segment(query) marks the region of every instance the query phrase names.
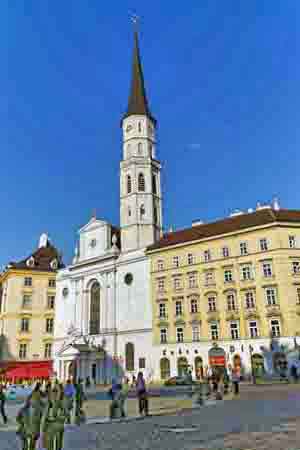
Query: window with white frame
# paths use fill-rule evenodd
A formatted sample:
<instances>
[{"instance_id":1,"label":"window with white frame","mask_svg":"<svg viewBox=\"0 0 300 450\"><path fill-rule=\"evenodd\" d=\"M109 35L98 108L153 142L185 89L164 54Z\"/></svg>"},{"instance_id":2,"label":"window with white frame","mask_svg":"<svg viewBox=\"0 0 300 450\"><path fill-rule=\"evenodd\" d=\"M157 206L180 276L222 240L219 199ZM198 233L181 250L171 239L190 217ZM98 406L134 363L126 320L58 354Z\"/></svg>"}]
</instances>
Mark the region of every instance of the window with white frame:
<instances>
[{"instance_id":1,"label":"window with white frame","mask_svg":"<svg viewBox=\"0 0 300 450\"><path fill-rule=\"evenodd\" d=\"M208 250L205 250L204 253L204 261L207 262L211 260L211 252L208 248Z\"/></svg>"},{"instance_id":2,"label":"window with white frame","mask_svg":"<svg viewBox=\"0 0 300 450\"><path fill-rule=\"evenodd\" d=\"M219 328L217 323L211 323L210 326L211 339L214 340L218 340L219 338Z\"/></svg>"},{"instance_id":3,"label":"window with white frame","mask_svg":"<svg viewBox=\"0 0 300 450\"><path fill-rule=\"evenodd\" d=\"M214 284L214 275L213 271L206 271L205 274L205 284L208 285Z\"/></svg>"},{"instance_id":4,"label":"window with white frame","mask_svg":"<svg viewBox=\"0 0 300 450\"><path fill-rule=\"evenodd\" d=\"M298 261L293 261L292 264L292 270L293 274L300 274L300 262Z\"/></svg>"},{"instance_id":5,"label":"window with white frame","mask_svg":"<svg viewBox=\"0 0 300 450\"><path fill-rule=\"evenodd\" d=\"M175 290L177 290L181 289L181 278L179 277L174 277L173 280L173 286Z\"/></svg>"},{"instance_id":6,"label":"window with white frame","mask_svg":"<svg viewBox=\"0 0 300 450\"><path fill-rule=\"evenodd\" d=\"M245 293L245 305L246 309L250 309L255 308L255 302L254 293L253 291L249 291Z\"/></svg>"},{"instance_id":7,"label":"window with white frame","mask_svg":"<svg viewBox=\"0 0 300 450\"><path fill-rule=\"evenodd\" d=\"M177 300L175 304L175 312L176 316L181 316L183 314L182 301L178 300Z\"/></svg>"},{"instance_id":8,"label":"window with white frame","mask_svg":"<svg viewBox=\"0 0 300 450\"><path fill-rule=\"evenodd\" d=\"M167 329L163 328L161 329L160 330L160 342L162 343L166 343L167 341Z\"/></svg>"},{"instance_id":9,"label":"window with white frame","mask_svg":"<svg viewBox=\"0 0 300 450\"><path fill-rule=\"evenodd\" d=\"M198 312L198 302L196 298L192 298L190 301L191 311L192 314L194 314Z\"/></svg>"},{"instance_id":10,"label":"window with white frame","mask_svg":"<svg viewBox=\"0 0 300 450\"><path fill-rule=\"evenodd\" d=\"M54 329L54 319L52 318L47 318L46 321L46 333L53 333Z\"/></svg>"},{"instance_id":11,"label":"window with white frame","mask_svg":"<svg viewBox=\"0 0 300 450\"><path fill-rule=\"evenodd\" d=\"M30 295L26 294L23 295L22 307L25 309L30 309L32 305L32 297Z\"/></svg>"},{"instance_id":12,"label":"window with white frame","mask_svg":"<svg viewBox=\"0 0 300 450\"><path fill-rule=\"evenodd\" d=\"M265 289L266 301L267 306L269 306L276 305L277 301L276 289L272 287L269 287Z\"/></svg>"},{"instance_id":13,"label":"window with white frame","mask_svg":"<svg viewBox=\"0 0 300 450\"><path fill-rule=\"evenodd\" d=\"M52 354L52 343L47 343L45 344L44 353L44 357L47 358L51 358Z\"/></svg>"},{"instance_id":14,"label":"window with white frame","mask_svg":"<svg viewBox=\"0 0 300 450\"><path fill-rule=\"evenodd\" d=\"M222 248L222 256L225 258L229 257L229 247L225 246Z\"/></svg>"},{"instance_id":15,"label":"window with white frame","mask_svg":"<svg viewBox=\"0 0 300 450\"><path fill-rule=\"evenodd\" d=\"M176 330L177 343L178 342L183 342L184 340L184 332L182 327L178 327Z\"/></svg>"},{"instance_id":16,"label":"window with white frame","mask_svg":"<svg viewBox=\"0 0 300 450\"><path fill-rule=\"evenodd\" d=\"M231 322L230 325L230 333L231 339L239 339L239 327L237 322Z\"/></svg>"},{"instance_id":17,"label":"window with white frame","mask_svg":"<svg viewBox=\"0 0 300 450\"><path fill-rule=\"evenodd\" d=\"M231 269L225 269L224 272L224 279L225 283L230 282L234 281L233 280L233 276L232 271Z\"/></svg>"},{"instance_id":18,"label":"window with white frame","mask_svg":"<svg viewBox=\"0 0 300 450\"><path fill-rule=\"evenodd\" d=\"M261 252L262 251L267 251L268 249L268 242L266 238L261 238L259 242Z\"/></svg>"},{"instance_id":19,"label":"window with white frame","mask_svg":"<svg viewBox=\"0 0 300 450\"><path fill-rule=\"evenodd\" d=\"M200 328L198 324L193 324L192 327L192 340L197 342L198 341L200 340Z\"/></svg>"},{"instance_id":20,"label":"window with white frame","mask_svg":"<svg viewBox=\"0 0 300 450\"><path fill-rule=\"evenodd\" d=\"M26 359L27 355L27 344L25 343L21 343L19 346L19 359Z\"/></svg>"},{"instance_id":21,"label":"window with white frame","mask_svg":"<svg viewBox=\"0 0 300 450\"><path fill-rule=\"evenodd\" d=\"M56 286L56 279L49 279L48 282L48 287L51 288L55 288Z\"/></svg>"},{"instance_id":22,"label":"window with white frame","mask_svg":"<svg viewBox=\"0 0 300 450\"><path fill-rule=\"evenodd\" d=\"M251 280L252 278L252 270L251 265L245 265L243 266L242 267L241 273L242 277L242 280L246 281L247 280Z\"/></svg>"},{"instance_id":23,"label":"window with white frame","mask_svg":"<svg viewBox=\"0 0 300 450\"><path fill-rule=\"evenodd\" d=\"M164 261L161 259L160 258L157 262L157 270L160 271L164 270Z\"/></svg>"},{"instance_id":24,"label":"window with white frame","mask_svg":"<svg viewBox=\"0 0 300 450\"><path fill-rule=\"evenodd\" d=\"M273 276L272 267L272 263L270 262L264 262L263 265L263 275L265 278L269 278Z\"/></svg>"},{"instance_id":25,"label":"window with white frame","mask_svg":"<svg viewBox=\"0 0 300 450\"><path fill-rule=\"evenodd\" d=\"M159 317L162 318L166 318L167 314L166 313L166 304L164 303L160 303L159 306Z\"/></svg>"},{"instance_id":26,"label":"window with white frame","mask_svg":"<svg viewBox=\"0 0 300 450\"><path fill-rule=\"evenodd\" d=\"M247 243L245 242L241 242L240 245L240 254L243 255L247 255L248 253Z\"/></svg>"},{"instance_id":27,"label":"window with white frame","mask_svg":"<svg viewBox=\"0 0 300 450\"><path fill-rule=\"evenodd\" d=\"M25 277L24 280L24 286L31 287L32 285L32 277Z\"/></svg>"},{"instance_id":28,"label":"window with white frame","mask_svg":"<svg viewBox=\"0 0 300 450\"><path fill-rule=\"evenodd\" d=\"M179 267L179 256L174 256L173 259L173 267L177 267L175 268Z\"/></svg>"},{"instance_id":29,"label":"window with white frame","mask_svg":"<svg viewBox=\"0 0 300 450\"><path fill-rule=\"evenodd\" d=\"M290 235L289 238L289 247L292 248L296 248L296 239L294 235Z\"/></svg>"},{"instance_id":30,"label":"window with white frame","mask_svg":"<svg viewBox=\"0 0 300 450\"><path fill-rule=\"evenodd\" d=\"M20 328L21 332L29 332L29 328L30 320L29 318L24 318L24 316L21 320Z\"/></svg>"},{"instance_id":31,"label":"window with white frame","mask_svg":"<svg viewBox=\"0 0 300 450\"><path fill-rule=\"evenodd\" d=\"M157 287L159 292L163 292L165 289L165 279L163 278L159 278L157 281Z\"/></svg>"},{"instance_id":32,"label":"window with white frame","mask_svg":"<svg viewBox=\"0 0 300 450\"><path fill-rule=\"evenodd\" d=\"M296 304L300 305L300 288L298 287L296 291Z\"/></svg>"},{"instance_id":33,"label":"window with white frame","mask_svg":"<svg viewBox=\"0 0 300 450\"><path fill-rule=\"evenodd\" d=\"M211 311L216 311L216 297L214 296L209 296L208 299L208 310Z\"/></svg>"},{"instance_id":34,"label":"window with white frame","mask_svg":"<svg viewBox=\"0 0 300 450\"><path fill-rule=\"evenodd\" d=\"M188 282L189 288L196 288L197 286L197 273L192 273L188 275Z\"/></svg>"},{"instance_id":35,"label":"window with white frame","mask_svg":"<svg viewBox=\"0 0 300 450\"><path fill-rule=\"evenodd\" d=\"M270 322L271 331L272 337L279 337L281 335L280 322L278 319L272 319Z\"/></svg>"},{"instance_id":36,"label":"window with white frame","mask_svg":"<svg viewBox=\"0 0 300 450\"><path fill-rule=\"evenodd\" d=\"M195 258L193 254L192 253L188 253L187 258L188 265L190 265L194 264L195 260Z\"/></svg>"},{"instance_id":37,"label":"window with white frame","mask_svg":"<svg viewBox=\"0 0 300 450\"><path fill-rule=\"evenodd\" d=\"M49 295L47 298L47 308L50 309L54 309L55 307L55 296L53 295Z\"/></svg>"},{"instance_id":38,"label":"window with white frame","mask_svg":"<svg viewBox=\"0 0 300 450\"><path fill-rule=\"evenodd\" d=\"M251 338L255 338L259 336L259 333L257 321L250 321L249 324L249 333Z\"/></svg>"},{"instance_id":39,"label":"window with white frame","mask_svg":"<svg viewBox=\"0 0 300 450\"><path fill-rule=\"evenodd\" d=\"M229 311L233 311L237 309L236 298L234 294L235 293L230 293L226 295L227 306L227 310Z\"/></svg>"}]
</instances>

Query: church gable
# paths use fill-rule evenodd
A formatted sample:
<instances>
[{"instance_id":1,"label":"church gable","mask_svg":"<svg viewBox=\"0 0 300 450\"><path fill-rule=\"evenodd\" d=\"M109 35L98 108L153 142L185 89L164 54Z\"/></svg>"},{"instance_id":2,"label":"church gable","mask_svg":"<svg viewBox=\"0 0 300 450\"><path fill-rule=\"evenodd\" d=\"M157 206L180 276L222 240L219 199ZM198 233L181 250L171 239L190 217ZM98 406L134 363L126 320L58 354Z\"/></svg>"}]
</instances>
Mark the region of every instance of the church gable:
<instances>
[{"instance_id":1,"label":"church gable","mask_svg":"<svg viewBox=\"0 0 300 450\"><path fill-rule=\"evenodd\" d=\"M109 251L112 245L111 240L112 236L111 229L112 228L110 224L106 222L93 217L86 225L79 230L79 255L78 262L88 259L95 258L103 255Z\"/></svg>"}]
</instances>

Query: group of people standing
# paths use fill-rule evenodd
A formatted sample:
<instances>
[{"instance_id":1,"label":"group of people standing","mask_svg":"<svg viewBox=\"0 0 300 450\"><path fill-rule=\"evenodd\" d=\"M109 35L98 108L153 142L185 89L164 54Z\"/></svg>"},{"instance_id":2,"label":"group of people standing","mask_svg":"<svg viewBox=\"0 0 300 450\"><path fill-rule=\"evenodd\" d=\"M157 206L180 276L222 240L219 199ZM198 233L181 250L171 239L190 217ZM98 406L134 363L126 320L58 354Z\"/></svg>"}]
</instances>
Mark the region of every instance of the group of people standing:
<instances>
[{"instance_id":1,"label":"group of people standing","mask_svg":"<svg viewBox=\"0 0 300 450\"><path fill-rule=\"evenodd\" d=\"M221 368L214 367L207 371L207 379L209 386L209 390L215 393L220 395L228 393L230 389L230 385L232 386L232 390L235 395L239 395L239 386L241 378L241 370L239 366L237 366L230 371L225 367L219 367Z\"/></svg>"}]
</instances>

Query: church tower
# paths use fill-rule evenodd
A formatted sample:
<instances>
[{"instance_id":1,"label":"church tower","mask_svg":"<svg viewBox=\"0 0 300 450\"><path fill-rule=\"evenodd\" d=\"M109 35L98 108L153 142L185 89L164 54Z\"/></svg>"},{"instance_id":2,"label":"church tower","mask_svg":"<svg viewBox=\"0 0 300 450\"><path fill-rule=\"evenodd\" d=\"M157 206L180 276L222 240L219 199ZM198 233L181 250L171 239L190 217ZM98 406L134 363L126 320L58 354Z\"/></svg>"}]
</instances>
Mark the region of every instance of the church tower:
<instances>
[{"instance_id":1,"label":"church tower","mask_svg":"<svg viewBox=\"0 0 300 450\"><path fill-rule=\"evenodd\" d=\"M152 244L159 239L162 228L162 205L160 173L161 169L160 163L156 158L156 121L150 111L146 95L138 42L138 35L135 30L131 86L127 110L122 119L123 143L123 158L120 164L120 209L121 243L122 252L128 252L144 248Z\"/></svg>"}]
</instances>

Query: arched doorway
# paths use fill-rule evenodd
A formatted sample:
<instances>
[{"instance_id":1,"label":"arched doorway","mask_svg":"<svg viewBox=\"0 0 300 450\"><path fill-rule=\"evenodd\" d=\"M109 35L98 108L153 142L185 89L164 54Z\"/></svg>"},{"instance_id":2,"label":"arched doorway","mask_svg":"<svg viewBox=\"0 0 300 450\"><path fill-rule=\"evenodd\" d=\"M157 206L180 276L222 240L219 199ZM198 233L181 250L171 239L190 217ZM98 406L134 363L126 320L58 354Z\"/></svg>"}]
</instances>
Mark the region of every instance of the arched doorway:
<instances>
[{"instance_id":1,"label":"arched doorway","mask_svg":"<svg viewBox=\"0 0 300 450\"><path fill-rule=\"evenodd\" d=\"M287 362L286 354L282 352L275 352L273 356L273 364L274 372L276 373L280 373L284 370L286 370L288 365Z\"/></svg>"},{"instance_id":2,"label":"arched doorway","mask_svg":"<svg viewBox=\"0 0 300 450\"><path fill-rule=\"evenodd\" d=\"M160 375L162 380L165 380L169 378L170 376L170 362L168 358L162 358L160 361Z\"/></svg>"},{"instance_id":3,"label":"arched doorway","mask_svg":"<svg viewBox=\"0 0 300 450\"><path fill-rule=\"evenodd\" d=\"M179 377L184 377L188 372L188 363L187 358L183 357L179 357L177 361L177 372Z\"/></svg>"},{"instance_id":4,"label":"arched doorway","mask_svg":"<svg viewBox=\"0 0 300 450\"><path fill-rule=\"evenodd\" d=\"M253 374L257 377L261 376L263 375L265 371L264 366L264 359L262 355L258 354L253 354L252 357L252 366Z\"/></svg>"},{"instance_id":5,"label":"arched doorway","mask_svg":"<svg viewBox=\"0 0 300 450\"><path fill-rule=\"evenodd\" d=\"M203 361L201 357L199 356L198 355L195 359L194 363L195 367L195 371L196 379L200 380L201 379L203 378Z\"/></svg>"},{"instance_id":6,"label":"arched doorway","mask_svg":"<svg viewBox=\"0 0 300 450\"><path fill-rule=\"evenodd\" d=\"M92 284L91 288L90 297L90 316L89 331L91 335L94 335L99 334L100 330L100 284L96 281Z\"/></svg>"}]
</instances>

